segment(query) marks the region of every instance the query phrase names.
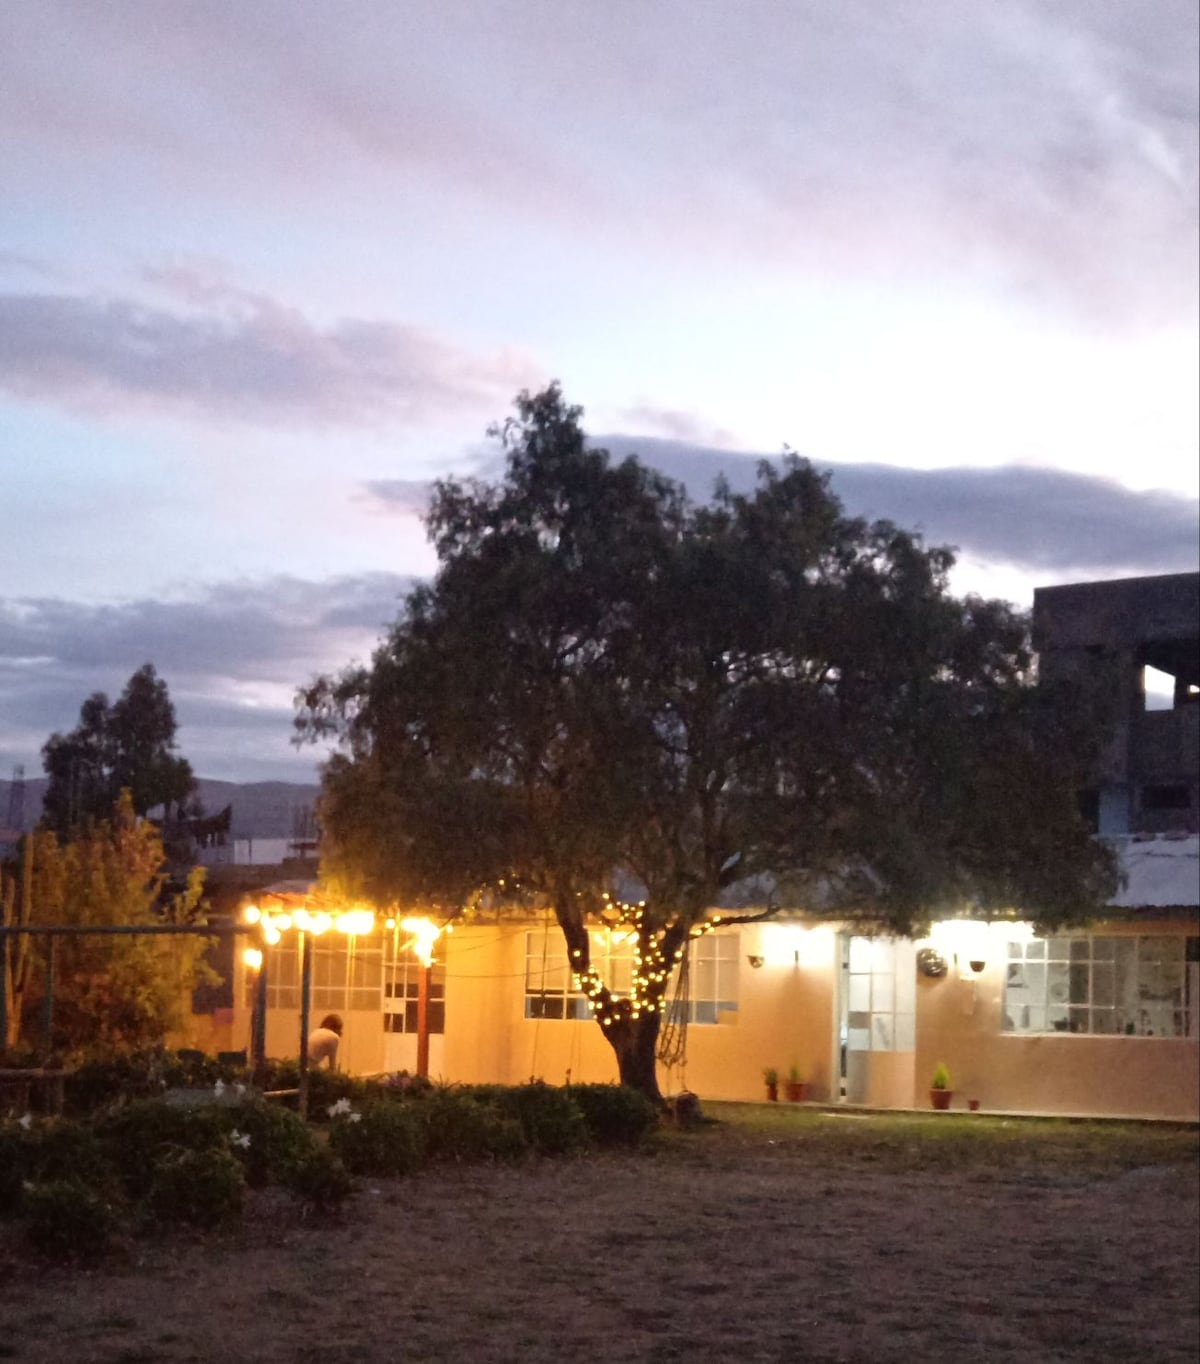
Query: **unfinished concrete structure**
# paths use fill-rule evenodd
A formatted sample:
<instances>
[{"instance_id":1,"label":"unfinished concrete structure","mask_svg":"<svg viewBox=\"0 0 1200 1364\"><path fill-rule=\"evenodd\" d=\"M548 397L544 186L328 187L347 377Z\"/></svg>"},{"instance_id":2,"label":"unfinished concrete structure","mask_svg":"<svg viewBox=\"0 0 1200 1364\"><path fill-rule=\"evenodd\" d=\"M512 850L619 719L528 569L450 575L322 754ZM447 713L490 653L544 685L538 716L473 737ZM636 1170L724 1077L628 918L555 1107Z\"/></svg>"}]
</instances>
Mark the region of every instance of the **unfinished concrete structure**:
<instances>
[{"instance_id":1,"label":"unfinished concrete structure","mask_svg":"<svg viewBox=\"0 0 1200 1364\"><path fill-rule=\"evenodd\" d=\"M1138 833L1200 833L1200 574L1188 573L1039 588L1034 595L1034 641L1043 678L1065 673L1105 676L1113 688L1116 729L1089 803L1099 833L1108 837Z\"/></svg>"}]
</instances>

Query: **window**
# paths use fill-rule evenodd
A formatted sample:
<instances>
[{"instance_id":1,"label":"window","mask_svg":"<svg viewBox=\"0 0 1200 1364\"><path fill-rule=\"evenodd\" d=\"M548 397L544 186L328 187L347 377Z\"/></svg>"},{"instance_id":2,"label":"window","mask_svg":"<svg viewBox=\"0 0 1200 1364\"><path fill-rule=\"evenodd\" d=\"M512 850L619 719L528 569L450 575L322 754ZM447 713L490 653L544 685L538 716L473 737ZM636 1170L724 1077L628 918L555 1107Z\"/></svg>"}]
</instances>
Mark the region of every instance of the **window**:
<instances>
[{"instance_id":1,"label":"window","mask_svg":"<svg viewBox=\"0 0 1200 1364\"><path fill-rule=\"evenodd\" d=\"M685 1021L696 1024L717 1024L720 1014L736 1013L738 1008L738 970L739 936L736 931L707 933L689 942L688 996L686 1001L674 1001L678 980L678 968L673 975L667 991L668 1008L667 1017L674 1022Z\"/></svg>"},{"instance_id":2,"label":"window","mask_svg":"<svg viewBox=\"0 0 1200 1364\"><path fill-rule=\"evenodd\" d=\"M1009 1032L1168 1037L1196 1036L1200 988L1200 939L1177 936L1139 936L1062 935L1009 944L1002 1029Z\"/></svg>"},{"instance_id":3,"label":"window","mask_svg":"<svg viewBox=\"0 0 1200 1364\"><path fill-rule=\"evenodd\" d=\"M851 937L849 941L847 987L846 1045L849 1051L911 1052L915 1049L915 946L907 940L880 938Z\"/></svg>"},{"instance_id":4,"label":"window","mask_svg":"<svg viewBox=\"0 0 1200 1364\"><path fill-rule=\"evenodd\" d=\"M739 936L735 930L704 934L690 942L688 1000L674 1004L679 972L674 973L666 993L671 1018L699 1024L716 1024L720 1014L736 1013L738 1006L738 968ZM588 1000L576 983L569 962L565 940L556 929L530 931L526 935L525 988L525 1018L583 1020L593 1017ZM610 989L627 996L633 986L633 938L601 930L591 932L591 962Z\"/></svg>"},{"instance_id":5,"label":"window","mask_svg":"<svg viewBox=\"0 0 1200 1364\"><path fill-rule=\"evenodd\" d=\"M420 972L425 968L405 942L389 938L386 943L383 965L383 1027L385 1032L415 1034L418 1030L418 1003ZM445 964L435 961L430 968L429 993L427 1003L427 1028L430 1035L442 1035L445 1031Z\"/></svg>"},{"instance_id":6,"label":"window","mask_svg":"<svg viewBox=\"0 0 1200 1364\"><path fill-rule=\"evenodd\" d=\"M382 945L364 938L349 938L337 935L307 940L312 951L311 1010L321 1013L355 1010L372 1011L378 1010L381 989ZM297 1009L301 1008L299 955L296 934L286 933L280 943L266 951L268 1008ZM253 975L246 973L246 1007L253 1007Z\"/></svg>"},{"instance_id":7,"label":"window","mask_svg":"<svg viewBox=\"0 0 1200 1364\"><path fill-rule=\"evenodd\" d=\"M1191 793L1187 784L1166 784L1164 785L1146 785L1141 788L1141 808L1146 811L1187 810L1191 809Z\"/></svg>"}]
</instances>

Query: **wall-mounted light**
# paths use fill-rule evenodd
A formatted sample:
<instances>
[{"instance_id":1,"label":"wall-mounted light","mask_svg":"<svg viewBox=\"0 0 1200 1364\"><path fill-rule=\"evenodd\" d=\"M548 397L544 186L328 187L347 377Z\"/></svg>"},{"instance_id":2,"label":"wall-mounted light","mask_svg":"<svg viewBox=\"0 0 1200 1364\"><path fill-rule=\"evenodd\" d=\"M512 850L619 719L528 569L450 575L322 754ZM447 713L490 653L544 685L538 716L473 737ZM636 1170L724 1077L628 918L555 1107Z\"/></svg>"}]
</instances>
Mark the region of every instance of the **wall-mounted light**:
<instances>
[{"instance_id":1,"label":"wall-mounted light","mask_svg":"<svg viewBox=\"0 0 1200 1364\"><path fill-rule=\"evenodd\" d=\"M750 954L747 958L748 963L752 968L757 969L761 968L764 964L765 959L764 956L756 954Z\"/></svg>"}]
</instances>

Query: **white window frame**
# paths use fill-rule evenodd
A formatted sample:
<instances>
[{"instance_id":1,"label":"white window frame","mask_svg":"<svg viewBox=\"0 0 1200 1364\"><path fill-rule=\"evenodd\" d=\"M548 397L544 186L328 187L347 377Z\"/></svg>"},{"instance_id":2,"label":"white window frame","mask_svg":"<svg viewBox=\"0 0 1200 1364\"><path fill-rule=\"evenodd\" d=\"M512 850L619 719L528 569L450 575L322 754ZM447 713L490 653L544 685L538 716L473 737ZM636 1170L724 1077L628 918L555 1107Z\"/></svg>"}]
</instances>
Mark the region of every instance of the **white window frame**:
<instances>
[{"instance_id":1,"label":"white window frame","mask_svg":"<svg viewBox=\"0 0 1200 1364\"><path fill-rule=\"evenodd\" d=\"M553 926L525 932L524 1018L539 1021L587 1021L593 1017L591 1005L575 980L562 931ZM700 1026L714 1025L737 1014L739 995L740 934L736 929L709 932L689 941L689 998L687 1002L687 1022ZM590 963L608 987L626 997L631 990L634 953L633 935L596 929L590 932ZM665 995L670 1018L679 972L677 964ZM703 994L697 992L697 982L704 986Z\"/></svg>"},{"instance_id":2,"label":"white window frame","mask_svg":"<svg viewBox=\"0 0 1200 1364\"><path fill-rule=\"evenodd\" d=\"M1200 966L1195 936L1074 933L1007 943L1001 1033L1011 1036L1095 1036L1173 1040L1200 1036Z\"/></svg>"}]
</instances>

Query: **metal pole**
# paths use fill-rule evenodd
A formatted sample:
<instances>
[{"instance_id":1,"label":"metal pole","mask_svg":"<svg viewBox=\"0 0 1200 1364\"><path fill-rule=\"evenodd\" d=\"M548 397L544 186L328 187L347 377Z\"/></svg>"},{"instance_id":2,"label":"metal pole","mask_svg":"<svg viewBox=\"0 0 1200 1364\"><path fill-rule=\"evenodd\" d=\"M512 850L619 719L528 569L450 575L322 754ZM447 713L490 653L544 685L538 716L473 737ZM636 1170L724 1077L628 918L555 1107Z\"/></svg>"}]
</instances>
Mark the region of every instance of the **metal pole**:
<instances>
[{"instance_id":1,"label":"metal pole","mask_svg":"<svg viewBox=\"0 0 1200 1364\"><path fill-rule=\"evenodd\" d=\"M301 930L298 934L298 948L301 954L301 1014L300 1019L298 1109L301 1118L307 1118L309 1057L308 1048L308 1036L310 1029L311 991L311 937Z\"/></svg>"},{"instance_id":2,"label":"metal pole","mask_svg":"<svg viewBox=\"0 0 1200 1364\"><path fill-rule=\"evenodd\" d=\"M7 982L9 969L10 955L9 937L6 933L0 940L0 1054L4 1053L7 1048L8 1030L8 1013Z\"/></svg>"},{"instance_id":3,"label":"metal pole","mask_svg":"<svg viewBox=\"0 0 1200 1364\"><path fill-rule=\"evenodd\" d=\"M261 1089L265 1082L268 963L267 947L264 941L262 949L261 963L257 972L252 1017L251 1049L255 1083Z\"/></svg>"},{"instance_id":4,"label":"metal pole","mask_svg":"<svg viewBox=\"0 0 1200 1364\"><path fill-rule=\"evenodd\" d=\"M418 974L417 1027L417 1051L416 1072L419 1077L427 1077L429 1066L428 1002L431 978L431 965L422 964Z\"/></svg>"},{"instance_id":5,"label":"metal pole","mask_svg":"<svg viewBox=\"0 0 1200 1364\"><path fill-rule=\"evenodd\" d=\"M44 1049L48 1056L52 1050L52 1033L54 1006L55 954L56 939L52 936L48 940L47 951L45 989L43 1004L43 1039Z\"/></svg>"}]
</instances>

